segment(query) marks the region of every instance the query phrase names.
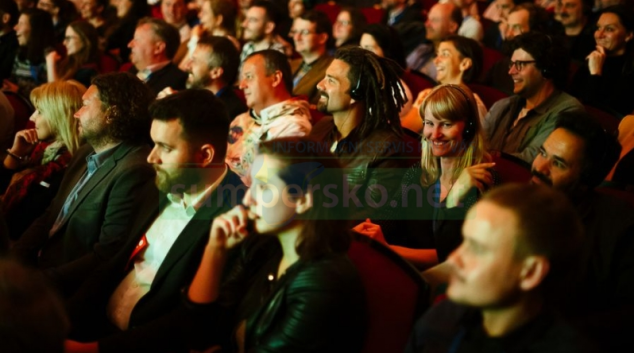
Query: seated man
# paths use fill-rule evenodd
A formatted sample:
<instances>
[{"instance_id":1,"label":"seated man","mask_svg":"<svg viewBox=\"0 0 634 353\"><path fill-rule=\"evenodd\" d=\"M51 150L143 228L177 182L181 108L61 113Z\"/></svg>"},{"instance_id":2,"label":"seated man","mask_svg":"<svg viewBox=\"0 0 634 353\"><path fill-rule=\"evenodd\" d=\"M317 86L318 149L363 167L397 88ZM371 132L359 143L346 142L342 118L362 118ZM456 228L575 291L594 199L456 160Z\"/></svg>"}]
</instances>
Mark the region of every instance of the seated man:
<instances>
[{"instance_id":1,"label":"seated man","mask_svg":"<svg viewBox=\"0 0 634 353\"><path fill-rule=\"evenodd\" d=\"M225 104L231 120L247 111L247 107L234 91L233 85L237 78L240 63L239 58L239 53L231 41L227 37L213 36L200 38L191 57L186 64L188 73L187 88L203 88L209 90Z\"/></svg>"},{"instance_id":2,"label":"seated man","mask_svg":"<svg viewBox=\"0 0 634 353\"><path fill-rule=\"evenodd\" d=\"M582 325L587 335L596 339L609 352L628 352L634 343L630 333L631 327L630 319L634 312L634 227L634 209L623 201L596 191L596 187L602 182L617 160L621 149L615 137L607 134L593 118L584 114L565 114L542 145L532 165L533 183L547 185L564 192L575 205L581 217L586 233L586 239L583 244L584 263L578 271L585 274L575 293L567 302L571 317Z\"/></svg>"},{"instance_id":3,"label":"seated man","mask_svg":"<svg viewBox=\"0 0 634 353\"><path fill-rule=\"evenodd\" d=\"M542 143L553 130L559 115L563 112L581 112L585 109L576 99L561 90L565 84L567 76L568 60L565 50L550 36L530 31L515 38L513 44L514 51L508 73L513 78L515 95L501 100L493 105L484 121L484 129L489 141L491 149L515 155L531 164Z\"/></svg>"},{"instance_id":4,"label":"seated man","mask_svg":"<svg viewBox=\"0 0 634 353\"><path fill-rule=\"evenodd\" d=\"M317 83L323 79L325 74L326 69L332 61L332 56L327 53L329 45L332 41L332 26L329 21L328 16L322 12L316 11L310 11L295 19L291 31L296 50L302 57L291 61L291 69L293 73L293 95L298 96L306 96L311 104L316 104L319 99L319 93L316 87Z\"/></svg>"},{"instance_id":5,"label":"seated man","mask_svg":"<svg viewBox=\"0 0 634 353\"><path fill-rule=\"evenodd\" d=\"M36 219L11 249L11 254L46 271L55 283L68 295L90 272L115 255L126 241L140 188L154 177L155 173L145 159L150 150L146 138L150 122L147 112L151 97L146 87L134 76L128 73L114 73L95 77L83 97L83 107L74 115L79 121L80 136L88 142L74 154L55 197L43 215Z\"/></svg>"},{"instance_id":6,"label":"seated man","mask_svg":"<svg viewBox=\"0 0 634 353\"><path fill-rule=\"evenodd\" d=\"M240 176L245 184L249 187L248 173L255 156L257 145L260 141L284 137L299 137L308 135L312 129L310 112L307 101L291 98L292 86L292 78L288 61L284 55L276 50L269 49L252 53L243 61L239 86L244 92L249 111L236 117L231 124L228 138L227 163L232 170Z\"/></svg>"},{"instance_id":7,"label":"seated man","mask_svg":"<svg viewBox=\"0 0 634 353\"><path fill-rule=\"evenodd\" d=\"M150 114L153 118L151 133L155 146L147 158L157 171L156 186L152 184L145 188L143 202L137 206L139 213L130 226L132 236L122 251L111 261L92 274L69 303L73 333L72 338L95 342L84 344L69 342L72 351L84 347L98 348L98 352L181 352L187 348L181 327L187 316L180 310L181 289L191 281L200 262L214 217L225 212L241 201L245 190L238 177L227 168L224 162L229 119L226 109L212 93L206 90L185 90L157 101L150 108Z\"/></svg>"},{"instance_id":8,"label":"seated man","mask_svg":"<svg viewBox=\"0 0 634 353\"><path fill-rule=\"evenodd\" d=\"M570 285L578 268L578 257L583 239L583 230L581 222L571 203L560 193L541 186L521 185L507 185L493 190L487 194L469 211L463 227L464 242L449 256L447 263L451 271L446 300L429 310L417 323L411 336L406 352L485 352L489 353L508 352L585 352L587 347L581 335L557 316L555 305L565 298L564 292Z\"/></svg>"},{"instance_id":9,"label":"seated man","mask_svg":"<svg viewBox=\"0 0 634 353\"><path fill-rule=\"evenodd\" d=\"M188 75L171 62L179 47L180 40L179 34L177 29L162 20L151 18L144 18L138 22L133 38L127 46L131 49L130 60L134 65L130 68L129 72L136 75L149 87L152 92L154 97L166 87L170 87L176 90L184 89Z\"/></svg>"},{"instance_id":10,"label":"seated man","mask_svg":"<svg viewBox=\"0 0 634 353\"><path fill-rule=\"evenodd\" d=\"M257 0L252 2L248 1L249 6L247 10L242 24L244 45L241 54L241 62L244 62L248 56L255 52L268 49L279 51L289 57L293 54L293 47L281 37L278 33L279 26L282 22L282 17L278 8L272 1L266 0Z\"/></svg>"}]
</instances>

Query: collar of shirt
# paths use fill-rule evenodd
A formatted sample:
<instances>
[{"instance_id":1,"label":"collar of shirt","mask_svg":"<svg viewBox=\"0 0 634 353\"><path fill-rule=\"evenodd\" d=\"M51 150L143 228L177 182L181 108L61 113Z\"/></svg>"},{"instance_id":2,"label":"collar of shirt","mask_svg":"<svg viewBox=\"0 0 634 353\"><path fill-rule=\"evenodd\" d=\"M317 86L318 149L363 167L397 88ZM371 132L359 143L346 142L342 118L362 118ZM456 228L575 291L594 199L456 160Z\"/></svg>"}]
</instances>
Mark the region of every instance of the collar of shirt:
<instances>
[{"instance_id":1,"label":"collar of shirt","mask_svg":"<svg viewBox=\"0 0 634 353\"><path fill-rule=\"evenodd\" d=\"M138 78L144 82L145 82L150 78L151 74L167 66L171 61L168 60L163 62L147 66L145 69L138 71L137 76Z\"/></svg>"},{"instance_id":2,"label":"collar of shirt","mask_svg":"<svg viewBox=\"0 0 634 353\"><path fill-rule=\"evenodd\" d=\"M200 208L203 204L206 199L210 196L222 181L225 177L227 173L227 167L225 164L224 170L221 176L215 180L213 184L208 187L192 201L191 205L187 205L184 201L183 195L167 193L167 197L173 207L179 206L183 208L189 216L193 216Z\"/></svg>"},{"instance_id":3,"label":"collar of shirt","mask_svg":"<svg viewBox=\"0 0 634 353\"><path fill-rule=\"evenodd\" d=\"M562 92L562 91L558 90L554 90L551 95L538 105L528 111L534 111L540 115L545 114L549 111L552 105L557 102L557 99ZM522 99L522 105L520 106L524 107L526 103L526 99Z\"/></svg>"},{"instance_id":4,"label":"collar of shirt","mask_svg":"<svg viewBox=\"0 0 634 353\"><path fill-rule=\"evenodd\" d=\"M112 156L117 148L120 144L120 143L115 146L105 151L98 153L93 152L93 153L86 157L88 173L91 175L100 167L104 164L106 160Z\"/></svg>"}]
</instances>

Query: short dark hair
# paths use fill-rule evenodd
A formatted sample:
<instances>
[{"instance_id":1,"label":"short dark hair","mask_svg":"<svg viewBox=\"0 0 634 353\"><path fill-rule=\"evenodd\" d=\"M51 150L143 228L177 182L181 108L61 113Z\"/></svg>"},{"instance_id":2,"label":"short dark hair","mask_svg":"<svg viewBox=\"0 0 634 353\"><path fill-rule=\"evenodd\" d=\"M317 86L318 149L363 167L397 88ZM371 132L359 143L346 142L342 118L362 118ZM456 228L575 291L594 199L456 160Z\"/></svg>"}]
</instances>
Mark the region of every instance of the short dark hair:
<instances>
[{"instance_id":1,"label":"short dark hair","mask_svg":"<svg viewBox=\"0 0 634 353\"><path fill-rule=\"evenodd\" d=\"M153 98L147 86L134 75L126 72L124 73L112 73L99 75L92 79L92 83L98 90L99 99L102 103L102 111L106 112L111 121L109 128L110 137L120 141L147 141L149 138L149 130L151 121L148 114L148 108Z\"/></svg>"},{"instance_id":2,"label":"short dark hair","mask_svg":"<svg viewBox=\"0 0 634 353\"><path fill-rule=\"evenodd\" d=\"M599 185L606 177L618 160L621 152L621 146L615 136L605 131L598 121L593 117L586 113L581 112L575 113L566 112L560 114L559 119L556 124L556 128L561 128L571 133L580 138L584 141L583 154L582 158L583 162L583 168L581 174L581 182L586 186L592 189Z\"/></svg>"},{"instance_id":3,"label":"short dark hair","mask_svg":"<svg viewBox=\"0 0 634 353\"><path fill-rule=\"evenodd\" d=\"M165 43L165 53L167 58L171 60L175 55L180 45L180 35L178 30L173 26L169 24L163 20L149 17L145 17L138 21L137 28L138 28L146 24L150 26L154 35L158 37L162 41Z\"/></svg>"},{"instance_id":4,"label":"short dark hair","mask_svg":"<svg viewBox=\"0 0 634 353\"><path fill-rule=\"evenodd\" d=\"M477 79L482 71L483 63L483 51L481 46L476 40L458 35L450 35L440 42L451 42L462 57L471 59L472 63L471 67L464 72L463 76L463 80L465 83L469 83Z\"/></svg>"},{"instance_id":5,"label":"short dark hair","mask_svg":"<svg viewBox=\"0 0 634 353\"><path fill-rule=\"evenodd\" d=\"M464 19L461 8L450 2L453 6L453 8L450 14L450 19L459 26L461 25Z\"/></svg>"},{"instance_id":6,"label":"short dark hair","mask_svg":"<svg viewBox=\"0 0 634 353\"><path fill-rule=\"evenodd\" d=\"M16 1L12 0L0 0L0 16L4 15L5 14L10 14L10 19L9 24L12 28L17 23L19 16L19 12L18 7Z\"/></svg>"},{"instance_id":7,"label":"short dark hair","mask_svg":"<svg viewBox=\"0 0 634 353\"><path fill-rule=\"evenodd\" d=\"M346 212L347 207L323 207L323 205L332 202L330 197L323 186L339 182L343 176L339 163L327 149L311 148L321 143L305 138L281 138L259 143L258 153L274 157L280 160L284 164L278 175L287 185L295 185L305 193L310 189L313 193L313 207L306 213L297 217L307 223L303 228L296 246L297 253L303 261L317 259L332 253L345 253L350 244L350 226ZM333 188L333 192L337 193L338 188ZM321 185L322 187L310 187L314 185Z\"/></svg>"},{"instance_id":8,"label":"short dark hair","mask_svg":"<svg viewBox=\"0 0 634 353\"><path fill-rule=\"evenodd\" d=\"M323 12L315 10L309 10L301 15L300 18L315 24L316 25L315 29L316 33L320 34L324 34L324 33L328 35L328 39L326 43L326 47L332 47L332 43L334 43L334 39L332 33L332 25L327 15Z\"/></svg>"},{"instance_id":9,"label":"short dark hair","mask_svg":"<svg viewBox=\"0 0 634 353\"><path fill-rule=\"evenodd\" d=\"M222 36L202 36L196 45L208 48L211 52L208 58L208 65L210 69L216 67L222 67L223 69L222 80L229 86L233 85L237 77L240 63L240 55L233 42L226 37Z\"/></svg>"},{"instance_id":10,"label":"short dark hair","mask_svg":"<svg viewBox=\"0 0 634 353\"><path fill-rule=\"evenodd\" d=\"M366 108L366 113L361 123L355 131L357 139L364 139L377 129L384 128L390 129L400 136L402 132L399 116L399 112L407 100L405 96L403 87L399 77L403 70L394 61L379 57L371 52L356 46L346 46L338 49L335 53L335 59L343 61L350 67L347 77L350 82L351 89L355 89L358 101L364 101Z\"/></svg>"},{"instance_id":11,"label":"short dark hair","mask_svg":"<svg viewBox=\"0 0 634 353\"><path fill-rule=\"evenodd\" d=\"M363 33L372 36L384 53L384 56L395 61L401 68L407 68L406 64L405 55L402 43L397 31L392 27L385 24L375 23L365 27Z\"/></svg>"},{"instance_id":12,"label":"short dark hair","mask_svg":"<svg viewBox=\"0 0 634 353\"><path fill-rule=\"evenodd\" d=\"M263 57L265 64L265 72L267 76L273 75L276 71L280 71L282 74L282 78L286 89L289 93L293 91L293 83L291 70L289 62L287 57L282 53L278 51L271 49L266 50L258 51L251 54L245 59L245 61L252 57L258 56L258 55Z\"/></svg>"},{"instance_id":13,"label":"short dark hair","mask_svg":"<svg viewBox=\"0 0 634 353\"><path fill-rule=\"evenodd\" d=\"M560 22L554 20L553 16L545 9L530 2L523 2L513 7L510 11L510 13L516 12L522 10L526 10L529 15L529 30L532 32L539 32L551 35L564 35L565 31Z\"/></svg>"},{"instance_id":14,"label":"short dark hair","mask_svg":"<svg viewBox=\"0 0 634 353\"><path fill-rule=\"evenodd\" d=\"M282 21L281 10L276 4L269 0L255 0L250 7L259 7L265 9L265 22L272 22L276 24L274 32L277 33L277 24Z\"/></svg>"},{"instance_id":15,"label":"short dark hair","mask_svg":"<svg viewBox=\"0 0 634 353\"><path fill-rule=\"evenodd\" d=\"M552 79L555 86L559 89L565 88L569 71L570 57L561 38L557 36L553 36L531 31L515 37L512 44L513 50L522 49L531 55L535 61L535 66L540 69L544 78L548 78Z\"/></svg>"},{"instance_id":16,"label":"short dark hair","mask_svg":"<svg viewBox=\"0 0 634 353\"><path fill-rule=\"evenodd\" d=\"M25 268L13 261L2 259L0 263L0 316L4 322L0 327L0 350L4 353L35 352L47 352L60 353L64 352L64 342L70 327L63 303L56 293L49 287L47 279L38 272Z\"/></svg>"},{"instance_id":17,"label":"short dark hair","mask_svg":"<svg viewBox=\"0 0 634 353\"><path fill-rule=\"evenodd\" d=\"M205 89L186 89L158 100L151 104L149 110L151 116L154 120L167 121L178 119L183 129L183 134L188 141L201 145L210 143L215 149L214 163L224 163L227 146L227 138L229 131L230 118L224 103L210 91Z\"/></svg>"},{"instance_id":18,"label":"short dark hair","mask_svg":"<svg viewBox=\"0 0 634 353\"><path fill-rule=\"evenodd\" d=\"M532 255L546 256L550 264L549 272L540 287L544 294L543 298L551 303L563 299L565 291L575 284L576 276L581 260L580 256L584 233L584 229L579 215L575 208L564 194L552 188L541 185L517 184L507 184L491 190L484 195L480 202L490 202L510 211L515 214L517 223L517 239L515 243L515 255L519 258Z\"/></svg>"}]
</instances>

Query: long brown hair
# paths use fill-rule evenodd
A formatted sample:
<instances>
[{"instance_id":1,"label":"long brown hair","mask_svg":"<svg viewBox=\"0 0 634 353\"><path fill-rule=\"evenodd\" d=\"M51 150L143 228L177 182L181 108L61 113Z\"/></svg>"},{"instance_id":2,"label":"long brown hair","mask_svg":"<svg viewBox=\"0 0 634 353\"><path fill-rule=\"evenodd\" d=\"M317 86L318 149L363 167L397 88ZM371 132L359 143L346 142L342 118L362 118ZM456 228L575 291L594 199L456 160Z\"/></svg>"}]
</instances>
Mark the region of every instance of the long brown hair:
<instances>
[{"instance_id":1,"label":"long brown hair","mask_svg":"<svg viewBox=\"0 0 634 353\"><path fill-rule=\"evenodd\" d=\"M60 76L62 80L72 79L78 70L82 67L88 64L97 64L99 55L98 46L98 34L95 28L90 23L83 21L75 21L69 24L69 26L77 35L82 43L82 48L76 53L67 56L58 64L61 71Z\"/></svg>"},{"instance_id":2,"label":"long brown hair","mask_svg":"<svg viewBox=\"0 0 634 353\"><path fill-rule=\"evenodd\" d=\"M336 187L343 179L341 168L338 163L325 144L304 138L282 138L260 143L258 152L278 159L283 166L279 173L279 177L288 185L298 186L304 193L311 191L313 196L313 207L297 217L304 225L296 246L296 251L302 260L308 260L317 259L330 253L343 253L348 249L350 242L349 223L345 207L335 204L343 198L332 197L342 187Z\"/></svg>"}]
</instances>

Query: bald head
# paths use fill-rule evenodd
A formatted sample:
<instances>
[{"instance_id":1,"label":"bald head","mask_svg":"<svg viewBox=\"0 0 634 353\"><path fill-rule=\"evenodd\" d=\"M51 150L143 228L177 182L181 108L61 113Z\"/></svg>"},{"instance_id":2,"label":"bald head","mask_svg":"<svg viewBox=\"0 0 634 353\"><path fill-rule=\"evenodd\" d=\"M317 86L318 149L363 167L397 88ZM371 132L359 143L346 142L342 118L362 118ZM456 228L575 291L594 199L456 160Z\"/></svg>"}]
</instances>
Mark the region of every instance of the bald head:
<instances>
[{"instance_id":1,"label":"bald head","mask_svg":"<svg viewBox=\"0 0 634 353\"><path fill-rule=\"evenodd\" d=\"M437 43L444 38L452 34L456 34L462 21L462 15L460 9L450 2L449 3L439 4L435 4L430 10L428 14L428 18L425 24L426 30L426 38L431 41Z\"/></svg>"}]
</instances>

